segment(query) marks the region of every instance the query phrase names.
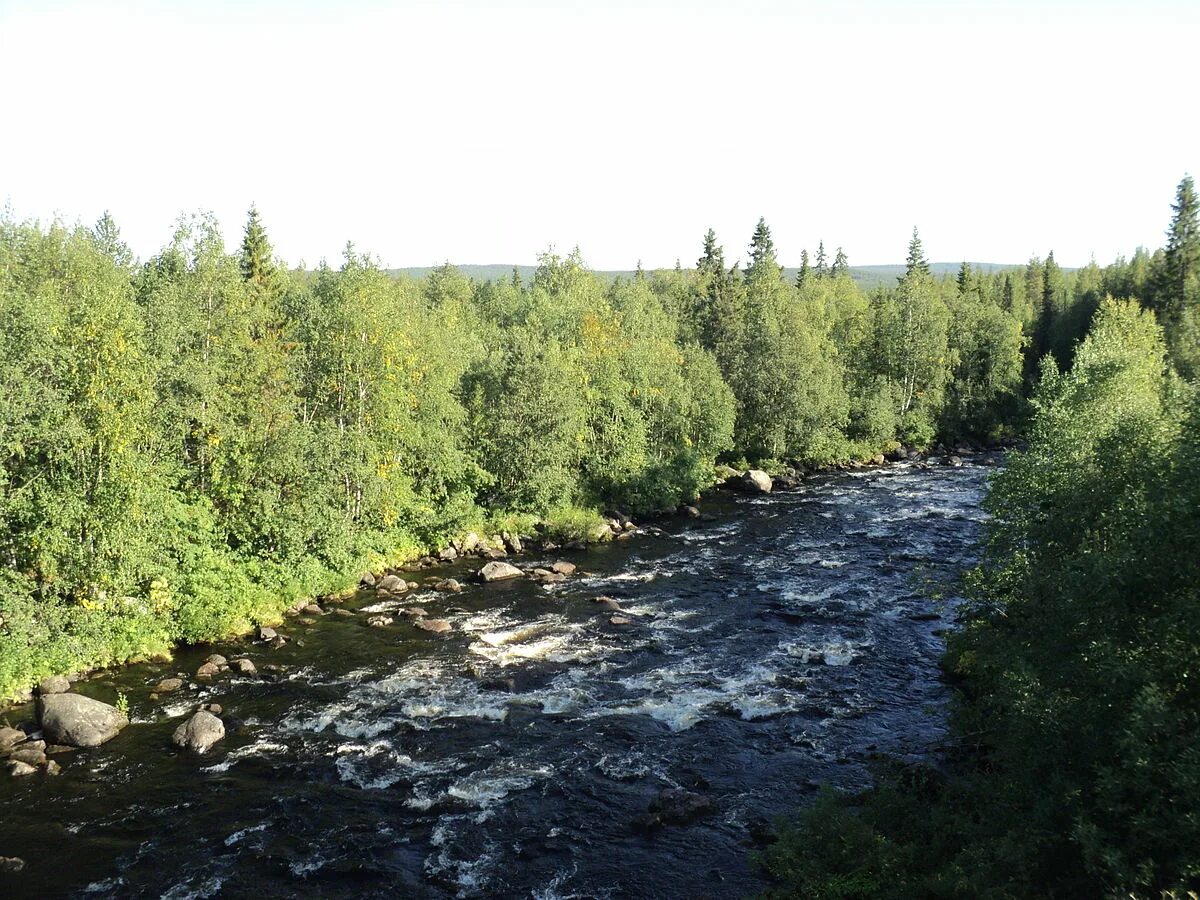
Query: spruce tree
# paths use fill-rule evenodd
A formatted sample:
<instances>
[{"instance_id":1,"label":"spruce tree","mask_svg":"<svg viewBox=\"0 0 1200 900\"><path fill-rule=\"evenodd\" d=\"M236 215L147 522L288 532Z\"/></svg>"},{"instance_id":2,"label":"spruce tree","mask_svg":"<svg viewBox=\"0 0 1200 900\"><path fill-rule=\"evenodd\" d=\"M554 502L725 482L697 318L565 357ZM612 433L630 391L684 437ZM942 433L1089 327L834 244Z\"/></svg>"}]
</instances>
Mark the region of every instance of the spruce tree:
<instances>
[{"instance_id":1,"label":"spruce tree","mask_svg":"<svg viewBox=\"0 0 1200 900\"><path fill-rule=\"evenodd\" d=\"M760 218L755 229L749 249L750 263L747 272L758 272L765 264L776 265L775 247L769 229L764 218Z\"/></svg>"},{"instance_id":2,"label":"spruce tree","mask_svg":"<svg viewBox=\"0 0 1200 900\"><path fill-rule=\"evenodd\" d=\"M973 278L973 274L969 263L962 261L956 280L959 294L964 295L969 291Z\"/></svg>"},{"instance_id":3,"label":"spruce tree","mask_svg":"<svg viewBox=\"0 0 1200 900\"><path fill-rule=\"evenodd\" d=\"M1157 308L1168 319L1176 317L1194 293L1194 285L1200 273L1200 214L1193 179L1187 174L1177 187L1176 201L1172 206L1173 215L1170 225L1156 292Z\"/></svg>"},{"instance_id":4,"label":"spruce tree","mask_svg":"<svg viewBox=\"0 0 1200 900\"><path fill-rule=\"evenodd\" d=\"M795 283L797 288L803 288L809 279L810 273L809 256L808 251L805 249L801 251L801 264L797 274Z\"/></svg>"},{"instance_id":5,"label":"spruce tree","mask_svg":"<svg viewBox=\"0 0 1200 900\"><path fill-rule=\"evenodd\" d=\"M249 210L242 244L240 265L243 279L268 290L274 286L277 274L272 257L273 252L260 218L256 205L252 204Z\"/></svg>"},{"instance_id":6,"label":"spruce tree","mask_svg":"<svg viewBox=\"0 0 1200 900\"><path fill-rule=\"evenodd\" d=\"M914 226L912 237L910 241L906 263L906 277L918 272L924 275L931 275L931 270L929 264L924 255L922 245L917 228Z\"/></svg>"},{"instance_id":7,"label":"spruce tree","mask_svg":"<svg viewBox=\"0 0 1200 900\"><path fill-rule=\"evenodd\" d=\"M835 258L831 271L831 277L837 278L848 273L848 259L842 247L838 246Z\"/></svg>"},{"instance_id":8,"label":"spruce tree","mask_svg":"<svg viewBox=\"0 0 1200 900\"><path fill-rule=\"evenodd\" d=\"M826 255L822 239L819 243L818 250L816 255L814 275L818 279L827 277L829 274Z\"/></svg>"}]
</instances>

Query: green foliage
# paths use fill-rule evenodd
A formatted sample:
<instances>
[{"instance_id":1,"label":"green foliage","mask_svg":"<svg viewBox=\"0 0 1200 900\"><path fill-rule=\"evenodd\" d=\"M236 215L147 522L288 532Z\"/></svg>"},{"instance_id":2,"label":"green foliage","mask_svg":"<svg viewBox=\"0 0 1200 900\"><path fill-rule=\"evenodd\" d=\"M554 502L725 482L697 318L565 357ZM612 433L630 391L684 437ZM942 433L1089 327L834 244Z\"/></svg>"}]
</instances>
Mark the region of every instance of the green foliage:
<instances>
[{"instance_id":1,"label":"green foliage","mask_svg":"<svg viewBox=\"0 0 1200 900\"><path fill-rule=\"evenodd\" d=\"M822 244L794 282L784 275L768 225L758 220L744 270L729 265L711 229L695 268L604 277L588 270L578 252L543 255L537 268L480 281L448 264L424 271L420 281L396 277L349 246L340 266L290 274L276 258L257 208L251 207L238 251L230 255L211 216L183 218L167 247L138 266L107 213L91 230L0 221L0 544L5 578L0 596L0 695L9 695L41 676L166 651L176 642L208 640L272 619L294 598L340 588L360 570L439 545L461 531L497 520L585 534L601 509L644 515L699 496L720 458L768 465L866 459L897 444L1008 436L1024 412L1023 386L1047 353L1065 367L1106 294L1125 293L1167 304L1169 345L1183 367L1193 311L1187 299L1192 269L1194 200L1181 194L1167 252L1070 273L1036 260L1025 275L963 266L957 280L936 277L914 232L903 278L864 296L840 247L831 268ZM1179 283L1184 301L1162 299Z\"/></svg>"},{"instance_id":2,"label":"green foliage","mask_svg":"<svg viewBox=\"0 0 1200 900\"><path fill-rule=\"evenodd\" d=\"M945 665L961 681L952 727L953 754L944 775L881 771L877 787L855 798L827 796L798 820L764 856L764 866L782 882L778 894L823 897L1152 897L1180 895L1200 883L1200 698L1193 681L1200 659L1200 554L1200 408L1195 391L1168 370L1166 345L1152 314L1127 301L1106 300L1067 372L1060 372L1052 356L1044 359L1026 451L1014 452L988 494L989 522L984 560L968 581L973 603L962 631L951 638Z\"/></svg>"}]
</instances>

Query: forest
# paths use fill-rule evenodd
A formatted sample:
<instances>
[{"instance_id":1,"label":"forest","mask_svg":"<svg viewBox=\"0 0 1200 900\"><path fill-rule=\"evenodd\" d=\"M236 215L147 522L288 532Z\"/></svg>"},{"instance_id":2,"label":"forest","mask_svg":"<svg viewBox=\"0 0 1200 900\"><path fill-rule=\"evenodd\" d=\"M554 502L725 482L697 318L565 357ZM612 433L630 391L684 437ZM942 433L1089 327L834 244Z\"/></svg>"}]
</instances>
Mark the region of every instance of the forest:
<instances>
[{"instance_id":1,"label":"forest","mask_svg":"<svg viewBox=\"0 0 1200 900\"><path fill-rule=\"evenodd\" d=\"M716 465L810 468L875 458L899 447L1026 441L994 484L985 560L970 576L971 613L950 644L945 667L958 686L951 771L901 766L860 797L826 796L763 855L785 893L832 897L878 896L883 883L914 896L1060 896L1184 887L1200 877L1195 802L1199 781L1194 606L1197 588L1196 374L1200 373L1200 232L1193 182L1180 182L1165 248L1065 271L1050 253L1013 269L935 277L914 228L899 283L863 291L849 275L847 255L803 252L796 275L785 275L767 223L758 221L743 259L732 263L710 229L694 265L606 280L587 270L580 253L543 255L534 275L475 281L448 264L419 279L396 277L349 244L340 265L293 270L275 256L258 210L250 208L239 252L227 253L218 223L205 214L183 218L167 246L148 260L136 261L107 214L93 227L0 220L0 698L17 698L42 677L168 653L174 645L219 639L275 620L296 599L344 590L362 574L437 548L468 529L507 527L580 536L608 509L644 516L672 510L717 481Z\"/></svg>"},{"instance_id":2,"label":"forest","mask_svg":"<svg viewBox=\"0 0 1200 900\"><path fill-rule=\"evenodd\" d=\"M1200 235L1192 181L1180 185L1165 253L1135 257L1122 285L1095 310L1079 309L1077 321L1090 327L1070 359L1053 352L1040 362L1022 451L1013 452L988 493L991 516L981 562L967 577L968 606L961 629L950 635L943 667L957 689L945 755L937 763L896 760L881 762L875 786L858 796L826 792L783 831L760 861L780 882L774 896L845 898L1195 897L1200 885L1200 629L1200 408L1196 388L1196 314L1200 307Z\"/></svg>"}]
</instances>

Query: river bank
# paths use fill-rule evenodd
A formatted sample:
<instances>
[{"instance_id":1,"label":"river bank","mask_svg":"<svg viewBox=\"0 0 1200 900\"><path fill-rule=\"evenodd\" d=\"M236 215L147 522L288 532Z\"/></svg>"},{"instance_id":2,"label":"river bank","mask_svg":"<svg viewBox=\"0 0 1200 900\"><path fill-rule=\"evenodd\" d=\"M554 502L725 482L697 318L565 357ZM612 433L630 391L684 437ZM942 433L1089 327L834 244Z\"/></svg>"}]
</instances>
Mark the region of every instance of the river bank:
<instances>
[{"instance_id":1,"label":"river bank","mask_svg":"<svg viewBox=\"0 0 1200 900\"><path fill-rule=\"evenodd\" d=\"M26 860L20 884L61 894L88 888L98 896L240 896L288 896L307 889L336 897L396 889L418 896L626 890L638 896L702 889L715 896L742 896L758 877L746 867L746 844L770 816L794 806L819 781L860 784L876 752L917 753L941 734L940 632L953 622L954 595L933 602L914 588L913 576L940 582L969 564L987 467L968 457L963 467L904 464L814 477L792 492L760 496L719 494L704 506L712 520L677 518L660 533L571 556L579 571L556 584L520 577L480 586L468 581L479 562L457 560L435 574L465 585L459 594L426 586L393 601L365 591L317 615L289 617L281 647L235 642L182 650L173 662L133 665L75 685L79 693L126 696L132 724L104 746L67 755L61 776L0 780L0 855ZM226 736L204 754L174 749L172 735L197 709L220 705ZM195 676L211 654L251 658L257 672ZM399 610L418 605L452 626L444 633L421 630ZM46 847L69 848L78 865L71 873L56 870ZM532 554L526 568L547 567L558 559ZM168 695L154 691L168 677L183 683ZM393 615L393 625L368 627L374 615Z\"/></svg>"}]
</instances>

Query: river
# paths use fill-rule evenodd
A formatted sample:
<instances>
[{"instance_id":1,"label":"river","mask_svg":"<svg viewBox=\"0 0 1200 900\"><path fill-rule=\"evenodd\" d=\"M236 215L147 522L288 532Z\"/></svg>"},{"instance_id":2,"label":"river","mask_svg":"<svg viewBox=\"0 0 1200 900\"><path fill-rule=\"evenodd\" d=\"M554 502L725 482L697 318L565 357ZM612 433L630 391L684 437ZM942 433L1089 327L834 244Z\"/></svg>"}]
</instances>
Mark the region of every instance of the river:
<instances>
[{"instance_id":1,"label":"river","mask_svg":"<svg viewBox=\"0 0 1200 900\"><path fill-rule=\"evenodd\" d=\"M948 689L937 677L943 630L953 625L955 597L935 590L971 563L987 476L999 459L977 456L962 467L903 465L818 476L793 493L708 499L705 519L667 522L664 533L568 556L581 570L564 584L541 586L525 580L470 586L458 596L423 590L405 599L453 622L450 635L425 634L400 618L392 628L364 628L364 616L327 615L308 627L289 619L280 630L296 639L278 651L239 642L181 651L172 663L146 663L100 674L75 689L108 701L125 692L133 724L107 745L63 757L63 774L0 780L0 855L25 858L28 867L5 886L17 896L160 897L743 897L763 886L748 857L764 822L805 802L820 783L863 785L874 753L921 754L943 734ZM177 753L169 744L173 730L201 701L221 703L230 731L205 757ZM666 787L681 787L712 799L714 810L693 823L640 831L633 824ZM163 677L190 674L212 652L249 653L261 669L255 678L229 674L153 701L149 689ZM596 596L616 598L633 622L614 626ZM474 567L464 563L438 571L465 580ZM344 605L356 611L379 601L362 594Z\"/></svg>"}]
</instances>

